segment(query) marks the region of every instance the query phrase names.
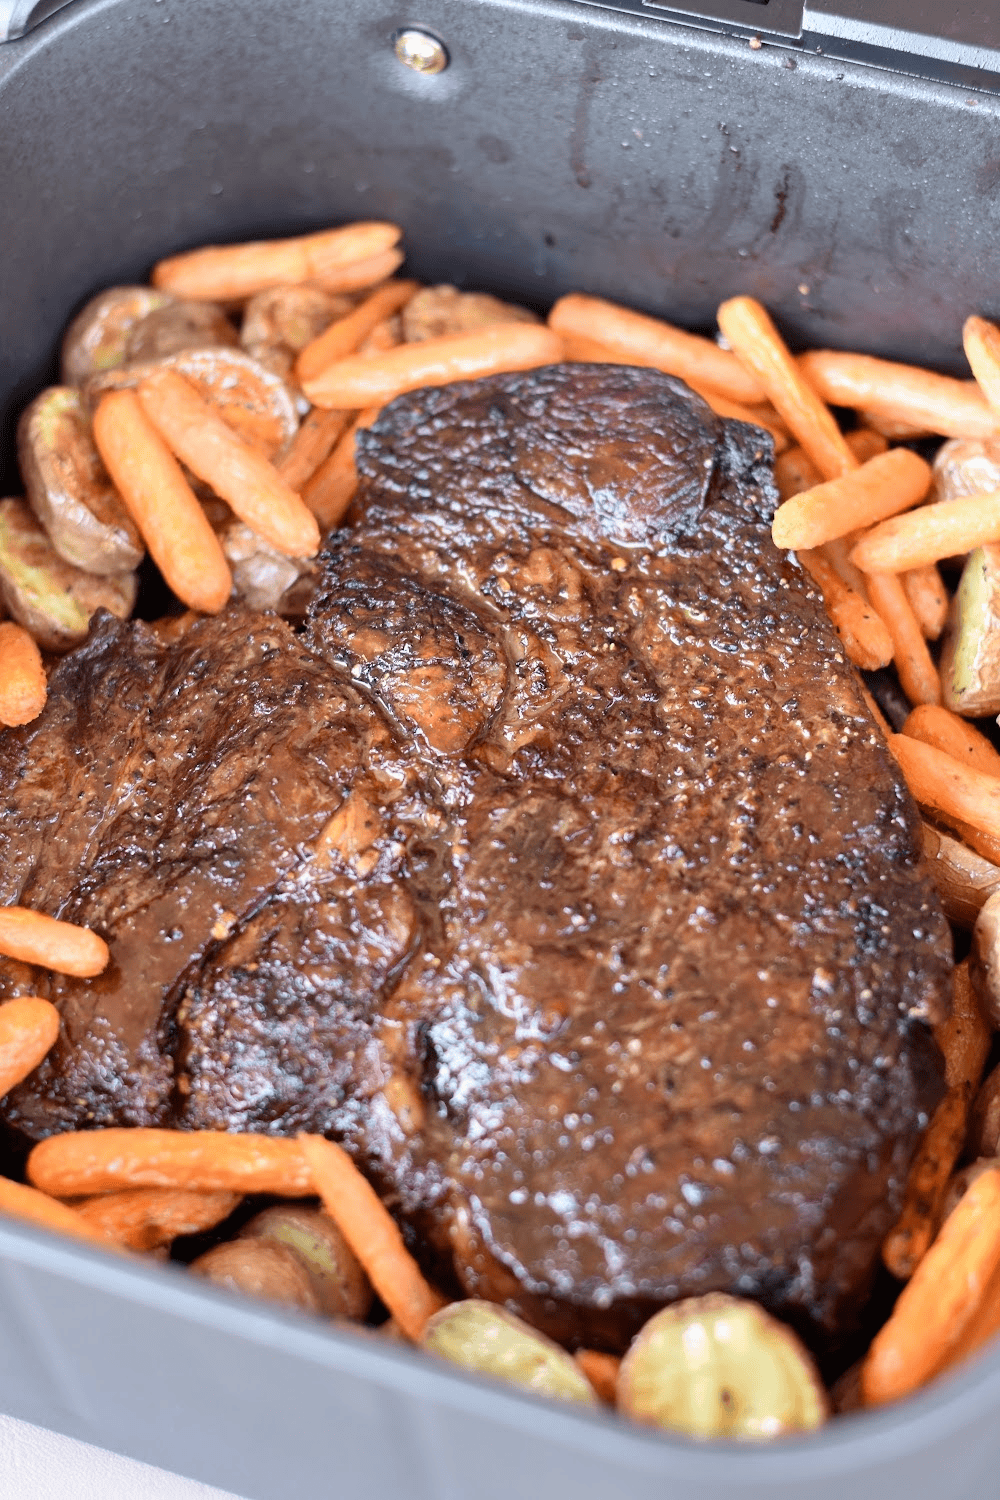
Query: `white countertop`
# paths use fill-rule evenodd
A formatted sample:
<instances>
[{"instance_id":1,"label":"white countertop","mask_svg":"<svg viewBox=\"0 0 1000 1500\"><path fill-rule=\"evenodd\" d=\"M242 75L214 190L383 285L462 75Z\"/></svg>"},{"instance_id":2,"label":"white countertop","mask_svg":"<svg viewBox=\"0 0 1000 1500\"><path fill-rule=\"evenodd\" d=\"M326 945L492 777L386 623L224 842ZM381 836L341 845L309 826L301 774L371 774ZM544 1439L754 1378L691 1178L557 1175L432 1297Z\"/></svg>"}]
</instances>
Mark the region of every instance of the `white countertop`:
<instances>
[{"instance_id":1,"label":"white countertop","mask_svg":"<svg viewBox=\"0 0 1000 1500\"><path fill-rule=\"evenodd\" d=\"M227 1492L189 1480L5 1416L0 1416L0 1471L3 1500L239 1500Z\"/></svg>"}]
</instances>

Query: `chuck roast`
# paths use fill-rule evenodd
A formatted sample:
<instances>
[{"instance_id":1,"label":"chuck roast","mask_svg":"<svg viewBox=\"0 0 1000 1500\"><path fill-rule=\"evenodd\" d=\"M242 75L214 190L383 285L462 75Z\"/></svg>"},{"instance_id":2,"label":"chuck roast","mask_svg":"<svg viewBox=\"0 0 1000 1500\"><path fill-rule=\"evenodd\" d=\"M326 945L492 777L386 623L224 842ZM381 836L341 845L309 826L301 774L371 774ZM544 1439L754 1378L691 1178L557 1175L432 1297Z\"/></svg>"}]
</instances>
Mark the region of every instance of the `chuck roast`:
<instances>
[{"instance_id":1,"label":"chuck roast","mask_svg":"<svg viewBox=\"0 0 1000 1500\"><path fill-rule=\"evenodd\" d=\"M949 933L918 859L916 814L815 593L794 563L771 546L770 443L757 429L719 420L681 384L653 371L575 364L403 396L358 441L362 484L353 527L331 537L306 629L233 609L169 641L152 626L103 618L88 643L56 667L44 715L0 740L5 806L0 896L94 927L111 943L108 973L89 982L2 966L6 993L30 984L57 1001L65 1027L52 1056L5 1101L5 1120L28 1137L115 1123L334 1135L359 1157L439 1278L509 1305L561 1339L621 1349L640 1321L664 1301L717 1288L756 1297L823 1345L849 1327L865 1295L919 1135L941 1093L941 1061L925 1023L948 1009Z\"/></svg>"}]
</instances>

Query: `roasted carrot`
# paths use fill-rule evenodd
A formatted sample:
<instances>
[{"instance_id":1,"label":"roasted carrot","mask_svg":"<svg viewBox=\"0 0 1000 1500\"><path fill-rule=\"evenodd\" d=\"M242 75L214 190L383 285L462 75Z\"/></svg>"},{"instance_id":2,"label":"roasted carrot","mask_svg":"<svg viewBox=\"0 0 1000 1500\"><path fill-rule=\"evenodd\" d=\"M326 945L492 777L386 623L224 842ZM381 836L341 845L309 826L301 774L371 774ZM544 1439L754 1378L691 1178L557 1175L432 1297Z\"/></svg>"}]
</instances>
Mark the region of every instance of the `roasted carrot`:
<instances>
[{"instance_id":1,"label":"roasted carrot","mask_svg":"<svg viewBox=\"0 0 1000 1500\"><path fill-rule=\"evenodd\" d=\"M75 1210L36 1188L15 1182L5 1177L0 1177L0 1213L57 1233L70 1236L113 1252L121 1249Z\"/></svg>"},{"instance_id":2,"label":"roasted carrot","mask_svg":"<svg viewBox=\"0 0 1000 1500\"><path fill-rule=\"evenodd\" d=\"M275 286L312 281L326 282L346 267L392 251L400 237L399 227L388 223L362 222L295 238L221 246L208 246L160 261L153 270L152 285L184 299L226 301L244 299Z\"/></svg>"},{"instance_id":3,"label":"roasted carrot","mask_svg":"<svg viewBox=\"0 0 1000 1500\"><path fill-rule=\"evenodd\" d=\"M894 574L868 573L865 578L869 601L887 628L893 644L893 659L903 688L911 704L940 703L941 687L937 669L929 653L925 639L898 577Z\"/></svg>"},{"instance_id":4,"label":"roasted carrot","mask_svg":"<svg viewBox=\"0 0 1000 1500\"><path fill-rule=\"evenodd\" d=\"M333 409L326 410L313 408L303 420L291 441L284 450L274 461L277 472L290 489L301 496L303 487L333 450L351 420L352 412Z\"/></svg>"},{"instance_id":5,"label":"roasted carrot","mask_svg":"<svg viewBox=\"0 0 1000 1500\"><path fill-rule=\"evenodd\" d=\"M955 819L987 834L994 839L1000 839L1000 777L984 774L961 763L941 750L905 735L896 735L888 742L916 802L949 820Z\"/></svg>"},{"instance_id":6,"label":"roasted carrot","mask_svg":"<svg viewBox=\"0 0 1000 1500\"><path fill-rule=\"evenodd\" d=\"M767 403L751 407L742 405L706 387L700 387L689 381L690 386L718 416L760 427L769 433L772 438L776 456L783 453L790 447L790 438L776 411Z\"/></svg>"},{"instance_id":7,"label":"roasted carrot","mask_svg":"<svg viewBox=\"0 0 1000 1500\"><path fill-rule=\"evenodd\" d=\"M532 368L561 360L563 347L557 336L547 327L524 323L508 323L402 346L380 354L350 356L333 364L313 380L303 382L303 391L313 404L324 407L353 408L382 405L403 392L425 386L437 386L464 379L473 379L498 372Z\"/></svg>"},{"instance_id":8,"label":"roasted carrot","mask_svg":"<svg viewBox=\"0 0 1000 1500\"><path fill-rule=\"evenodd\" d=\"M613 1355L587 1349L576 1350L574 1359L601 1401L608 1406L615 1406L617 1397L617 1381L622 1359Z\"/></svg>"},{"instance_id":9,"label":"roasted carrot","mask_svg":"<svg viewBox=\"0 0 1000 1500\"><path fill-rule=\"evenodd\" d=\"M138 397L144 412L176 456L213 489L256 534L278 551L295 558L313 556L319 550L320 534L315 520L298 495L283 481L274 466L233 431L201 397L186 378L170 369L160 369L139 384Z\"/></svg>"},{"instance_id":10,"label":"roasted carrot","mask_svg":"<svg viewBox=\"0 0 1000 1500\"><path fill-rule=\"evenodd\" d=\"M34 1147L28 1159L27 1176L35 1186L55 1197L76 1197L140 1187L179 1188L201 1192L228 1190L244 1193L271 1193L290 1198L312 1194L311 1176L295 1141L256 1134L233 1134L217 1131L185 1132L142 1127L112 1128L53 1135Z\"/></svg>"},{"instance_id":11,"label":"roasted carrot","mask_svg":"<svg viewBox=\"0 0 1000 1500\"><path fill-rule=\"evenodd\" d=\"M757 378L794 438L808 454L824 479L834 479L858 467L857 461L844 439L831 413L801 373L764 307L753 298L735 297L723 303L718 310L719 326L738 358Z\"/></svg>"},{"instance_id":12,"label":"roasted carrot","mask_svg":"<svg viewBox=\"0 0 1000 1500\"><path fill-rule=\"evenodd\" d=\"M242 1192L230 1190L197 1192L182 1188L135 1188L96 1196L74 1206L82 1219L107 1238L136 1251L147 1252L168 1244L180 1236L201 1233L213 1228L229 1216L241 1201Z\"/></svg>"},{"instance_id":13,"label":"roasted carrot","mask_svg":"<svg viewBox=\"0 0 1000 1500\"><path fill-rule=\"evenodd\" d=\"M145 414L136 394L128 389L103 395L95 414L93 426L95 442L109 472L167 584L184 604L200 612L215 613L223 607L232 592L232 577L219 541L175 459Z\"/></svg>"},{"instance_id":14,"label":"roasted carrot","mask_svg":"<svg viewBox=\"0 0 1000 1500\"><path fill-rule=\"evenodd\" d=\"M105 941L88 928L52 918L39 912L15 905L0 907L0 953L17 960L79 977L94 977L106 968L110 955Z\"/></svg>"},{"instance_id":15,"label":"roasted carrot","mask_svg":"<svg viewBox=\"0 0 1000 1500\"><path fill-rule=\"evenodd\" d=\"M375 1192L342 1147L317 1135L300 1135L298 1143L326 1212L337 1224L394 1319L407 1337L417 1343L430 1317L448 1302L426 1281L403 1242L399 1228Z\"/></svg>"},{"instance_id":16,"label":"roasted carrot","mask_svg":"<svg viewBox=\"0 0 1000 1500\"><path fill-rule=\"evenodd\" d=\"M47 699L47 681L39 647L27 630L12 621L4 621L0 626L0 723L10 726L18 726L32 721L41 713Z\"/></svg>"},{"instance_id":17,"label":"roasted carrot","mask_svg":"<svg viewBox=\"0 0 1000 1500\"><path fill-rule=\"evenodd\" d=\"M884 437L889 443L903 443L927 438L933 435L927 425L917 425L899 418L858 407L857 415L864 428Z\"/></svg>"},{"instance_id":18,"label":"roasted carrot","mask_svg":"<svg viewBox=\"0 0 1000 1500\"><path fill-rule=\"evenodd\" d=\"M590 341L602 347L619 363L648 365L678 377L699 388L704 386L742 405L764 401L765 391L759 379L745 368L735 356L708 339L602 299L579 294L571 294L556 301L549 315L549 325L559 336Z\"/></svg>"},{"instance_id":19,"label":"roasted carrot","mask_svg":"<svg viewBox=\"0 0 1000 1500\"><path fill-rule=\"evenodd\" d=\"M53 1046L59 1034L60 1018L58 1010L48 1001L39 997L25 995L13 998L0 1005L0 1099L24 1079L37 1067Z\"/></svg>"},{"instance_id":20,"label":"roasted carrot","mask_svg":"<svg viewBox=\"0 0 1000 1500\"><path fill-rule=\"evenodd\" d=\"M784 502L775 513L772 528L772 539L779 548L813 548L911 508L923 500L932 483L932 470L924 460L908 449L898 448L877 456L851 472L802 492Z\"/></svg>"},{"instance_id":21,"label":"roasted carrot","mask_svg":"<svg viewBox=\"0 0 1000 1500\"><path fill-rule=\"evenodd\" d=\"M1000 418L992 411L975 382L944 377L919 368L862 355L820 349L802 355L798 367L823 400L831 404L864 410L869 426L873 415L903 421L916 430L926 430L943 436L980 438L994 435L1000 428Z\"/></svg>"},{"instance_id":22,"label":"roasted carrot","mask_svg":"<svg viewBox=\"0 0 1000 1500\"><path fill-rule=\"evenodd\" d=\"M300 382L314 379L331 364L355 352L364 339L385 319L402 309L419 289L419 283L412 281L390 281L375 290L350 313L332 323L323 333L306 345L299 355L295 367L296 375Z\"/></svg>"},{"instance_id":23,"label":"roasted carrot","mask_svg":"<svg viewBox=\"0 0 1000 1500\"><path fill-rule=\"evenodd\" d=\"M1000 777L1000 756L985 735L966 720L939 705L919 705L910 713L902 727L903 734L935 747L967 766L986 775Z\"/></svg>"},{"instance_id":24,"label":"roasted carrot","mask_svg":"<svg viewBox=\"0 0 1000 1500\"><path fill-rule=\"evenodd\" d=\"M869 427L860 427L846 434L845 441L859 463L863 464L875 457L888 451L889 445L887 438L881 433Z\"/></svg>"},{"instance_id":25,"label":"roasted carrot","mask_svg":"<svg viewBox=\"0 0 1000 1500\"><path fill-rule=\"evenodd\" d=\"M974 315L966 319L963 329L963 342L966 355L976 381L990 407L995 411L1000 411L1000 331L995 324Z\"/></svg>"},{"instance_id":26,"label":"roasted carrot","mask_svg":"<svg viewBox=\"0 0 1000 1500\"><path fill-rule=\"evenodd\" d=\"M949 597L938 567L931 563L905 572L901 576L905 592L925 638L929 640L938 640L947 621L949 606Z\"/></svg>"},{"instance_id":27,"label":"roasted carrot","mask_svg":"<svg viewBox=\"0 0 1000 1500\"><path fill-rule=\"evenodd\" d=\"M392 248L361 260L331 267L316 274L314 279L327 292L333 294L364 291L386 281L398 271L404 262L405 254L401 248Z\"/></svg>"},{"instance_id":28,"label":"roasted carrot","mask_svg":"<svg viewBox=\"0 0 1000 1500\"><path fill-rule=\"evenodd\" d=\"M863 670L875 670L890 663L893 656L892 640L884 623L862 596L845 583L822 549L814 551L804 550L797 553L798 560L821 590L828 613L841 639L848 658Z\"/></svg>"},{"instance_id":29,"label":"roasted carrot","mask_svg":"<svg viewBox=\"0 0 1000 1500\"><path fill-rule=\"evenodd\" d=\"M953 999L951 1012L946 1019L934 1027L934 1035L945 1061L945 1080L949 1090L963 1090L970 1106L978 1088L992 1044L992 1032L978 1000L971 978L969 959L955 965L953 980Z\"/></svg>"},{"instance_id":30,"label":"roasted carrot","mask_svg":"<svg viewBox=\"0 0 1000 1500\"><path fill-rule=\"evenodd\" d=\"M905 572L1000 540L1000 495L999 491L934 502L906 515L894 517L875 526L853 548L851 556L857 566L867 572Z\"/></svg>"},{"instance_id":31,"label":"roasted carrot","mask_svg":"<svg viewBox=\"0 0 1000 1500\"><path fill-rule=\"evenodd\" d=\"M877 1405L896 1400L919 1388L951 1364L963 1348L967 1334L981 1321L994 1278L1000 1273L1000 1168L991 1168L974 1181L943 1225L939 1234L898 1299L889 1320L876 1335L861 1368L861 1386L865 1404Z\"/></svg>"},{"instance_id":32,"label":"roasted carrot","mask_svg":"<svg viewBox=\"0 0 1000 1500\"><path fill-rule=\"evenodd\" d=\"M355 440L357 432L374 421L381 407L370 407L358 413L330 455L303 488L302 498L325 532L340 524L352 501L357 488L358 478L355 460Z\"/></svg>"}]
</instances>

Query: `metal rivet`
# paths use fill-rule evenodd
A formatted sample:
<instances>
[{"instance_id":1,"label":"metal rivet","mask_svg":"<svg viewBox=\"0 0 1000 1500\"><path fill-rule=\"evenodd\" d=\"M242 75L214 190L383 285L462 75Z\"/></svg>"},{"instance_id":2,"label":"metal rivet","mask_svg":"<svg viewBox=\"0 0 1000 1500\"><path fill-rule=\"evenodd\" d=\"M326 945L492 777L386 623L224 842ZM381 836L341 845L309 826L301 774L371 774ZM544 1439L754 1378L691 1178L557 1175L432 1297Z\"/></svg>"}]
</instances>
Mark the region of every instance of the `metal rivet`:
<instances>
[{"instance_id":1,"label":"metal rivet","mask_svg":"<svg viewBox=\"0 0 1000 1500\"><path fill-rule=\"evenodd\" d=\"M394 44L395 55L404 65L422 74L433 75L442 72L448 65L449 59L446 49L438 39L428 33L414 29L407 29L397 34Z\"/></svg>"}]
</instances>

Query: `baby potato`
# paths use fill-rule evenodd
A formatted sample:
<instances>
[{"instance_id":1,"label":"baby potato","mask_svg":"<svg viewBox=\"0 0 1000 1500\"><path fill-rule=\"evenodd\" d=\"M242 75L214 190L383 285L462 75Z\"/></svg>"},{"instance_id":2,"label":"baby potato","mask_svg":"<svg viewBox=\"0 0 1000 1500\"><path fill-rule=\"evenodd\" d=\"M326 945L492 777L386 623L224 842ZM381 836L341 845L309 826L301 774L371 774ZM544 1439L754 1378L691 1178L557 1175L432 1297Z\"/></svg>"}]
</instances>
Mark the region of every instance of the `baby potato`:
<instances>
[{"instance_id":1,"label":"baby potato","mask_svg":"<svg viewBox=\"0 0 1000 1500\"><path fill-rule=\"evenodd\" d=\"M347 315L354 307L354 298L331 293L312 283L273 287L252 297L247 303L240 332L240 343L245 350L269 369L286 379L291 377L296 356L334 321Z\"/></svg>"},{"instance_id":2,"label":"baby potato","mask_svg":"<svg viewBox=\"0 0 1000 1500\"><path fill-rule=\"evenodd\" d=\"M638 1421L703 1438L766 1438L820 1427L828 1414L827 1396L809 1354L793 1332L753 1302L718 1292L666 1306L643 1326L624 1357L618 1380L618 1409Z\"/></svg>"},{"instance_id":3,"label":"baby potato","mask_svg":"<svg viewBox=\"0 0 1000 1500\"><path fill-rule=\"evenodd\" d=\"M138 568L145 551L140 535L105 468L93 440L90 419L77 389L64 386L45 389L23 413L18 429L18 458L29 504L43 526L56 552L67 562L92 574L115 575Z\"/></svg>"},{"instance_id":4,"label":"baby potato","mask_svg":"<svg viewBox=\"0 0 1000 1500\"><path fill-rule=\"evenodd\" d=\"M234 592L252 609L294 614L303 614L311 588L311 580L315 572L314 564L307 558L290 558L270 547L247 524L232 516L217 531L223 551L232 571ZM293 588L302 579L303 588Z\"/></svg>"},{"instance_id":5,"label":"baby potato","mask_svg":"<svg viewBox=\"0 0 1000 1500\"><path fill-rule=\"evenodd\" d=\"M222 1287L307 1312L319 1312L320 1304L311 1276L298 1255L281 1244L263 1239L236 1239L216 1246L191 1263L189 1270Z\"/></svg>"},{"instance_id":6,"label":"baby potato","mask_svg":"<svg viewBox=\"0 0 1000 1500\"><path fill-rule=\"evenodd\" d=\"M321 1211L296 1204L266 1208L241 1230L241 1238L280 1245L298 1257L309 1274L320 1310L330 1316L363 1322L371 1307L374 1294L367 1276L336 1223Z\"/></svg>"},{"instance_id":7,"label":"baby potato","mask_svg":"<svg viewBox=\"0 0 1000 1500\"><path fill-rule=\"evenodd\" d=\"M172 301L150 312L133 326L127 335L125 364L140 363L161 359L187 350L237 346L239 341L236 329L221 306L208 302Z\"/></svg>"},{"instance_id":8,"label":"baby potato","mask_svg":"<svg viewBox=\"0 0 1000 1500\"><path fill-rule=\"evenodd\" d=\"M10 615L28 630L42 648L59 653L86 640L92 615L102 606L120 618L128 618L134 606L137 590L137 575L132 571L104 577L80 570L60 557L28 505L21 499L0 500L0 595Z\"/></svg>"},{"instance_id":9,"label":"baby potato","mask_svg":"<svg viewBox=\"0 0 1000 1500\"><path fill-rule=\"evenodd\" d=\"M134 328L149 315L176 302L171 295L146 286L109 288L91 299L71 322L64 337L61 355L61 380L63 385L80 386L93 374L120 366L128 357L129 338Z\"/></svg>"},{"instance_id":10,"label":"baby potato","mask_svg":"<svg viewBox=\"0 0 1000 1500\"><path fill-rule=\"evenodd\" d=\"M511 1382L548 1397L596 1405L598 1401L591 1385L568 1352L503 1308L490 1302L471 1299L450 1304L429 1318L420 1345L429 1352L468 1369Z\"/></svg>"},{"instance_id":11,"label":"baby potato","mask_svg":"<svg viewBox=\"0 0 1000 1500\"><path fill-rule=\"evenodd\" d=\"M401 312L403 342L419 342L452 334L472 331L499 323L518 322L539 323L540 319L527 309L503 301L489 294L460 292L455 286L445 284L421 289L408 302Z\"/></svg>"}]
</instances>

